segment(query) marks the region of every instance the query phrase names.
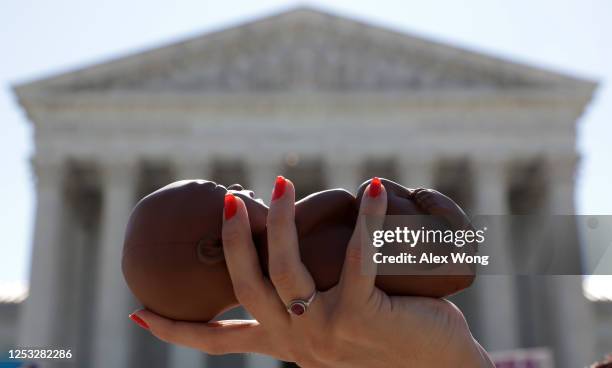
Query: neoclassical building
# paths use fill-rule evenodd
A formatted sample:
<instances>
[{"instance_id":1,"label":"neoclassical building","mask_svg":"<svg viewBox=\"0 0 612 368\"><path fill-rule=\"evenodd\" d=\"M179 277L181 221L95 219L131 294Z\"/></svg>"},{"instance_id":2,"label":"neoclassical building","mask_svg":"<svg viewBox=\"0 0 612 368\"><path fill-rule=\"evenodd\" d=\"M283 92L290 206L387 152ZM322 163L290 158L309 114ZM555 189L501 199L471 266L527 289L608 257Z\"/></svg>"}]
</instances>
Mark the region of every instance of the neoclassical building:
<instances>
[{"instance_id":1,"label":"neoclassical building","mask_svg":"<svg viewBox=\"0 0 612 368\"><path fill-rule=\"evenodd\" d=\"M140 197L178 178L209 178L224 184L243 183L267 200L276 174L284 174L295 181L300 196L323 188L342 187L354 191L360 182L374 175L392 178L408 186L433 187L450 195L472 214L545 213L574 214L574 185L578 156L576 152L576 123L591 99L595 84L589 81L485 55L309 9L301 8L59 75L19 85L14 89L35 130L36 151L32 161L36 179L37 203L30 294L21 311L19 346L72 347L79 367L273 367L281 364L258 355L213 357L157 341L128 321L127 314L138 307L123 281L120 264L124 225L132 207ZM582 294L580 277L534 277L482 276L470 290L453 298L466 314L475 336L491 351L536 347L549 351L558 367L580 367L593 360L594 337L592 312ZM500 238L510 248L513 241Z\"/></svg>"}]
</instances>

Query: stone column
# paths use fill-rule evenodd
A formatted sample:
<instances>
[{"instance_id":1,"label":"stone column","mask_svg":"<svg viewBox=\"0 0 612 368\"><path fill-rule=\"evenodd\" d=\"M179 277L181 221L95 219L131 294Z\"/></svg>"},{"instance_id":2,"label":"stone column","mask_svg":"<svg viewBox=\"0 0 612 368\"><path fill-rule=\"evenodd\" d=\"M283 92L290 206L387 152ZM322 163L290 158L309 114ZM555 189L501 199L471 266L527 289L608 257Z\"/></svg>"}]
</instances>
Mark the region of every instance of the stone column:
<instances>
[{"instance_id":1,"label":"stone column","mask_svg":"<svg viewBox=\"0 0 612 368\"><path fill-rule=\"evenodd\" d=\"M488 350L507 350L519 347L520 334L517 311L517 294L514 275L495 274L493 275L478 275L475 283L477 298L477 307L479 318L479 331L482 338L481 342ZM506 166L503 160L486 160L480 159L473 163L475 178L475 215L508 215ZM507 223L502 216L493 216L488 218L496 230L487 232L485 246L490 245L487 253L499 260L510 260L509 248L511 244L507 230ZM495 269L498 274L511 270Z\"/></svg>"},{"instance_id":2,"label":"stone column","mask_svg":"<svg viewBox=\"0 0 612 368\"><path fill-rule=\"evenodd\" d=\"M55 346L54 336L60 326L56 316L60 315L58 300L62 286L60 281L62 252L60 237L61 220L63 216L63 198L62 181L65 174L64 165L60 160L50 161L37 158L34 162L34 168L36 175L36 190L37 194L35 222L29 288L29 295L24 304L20 313L20 329L18 341L18 347L44 347Z\"/></svg>"},{"instance_id":3,"label":"stone column","mask_svg":"<svg viewBox=\"0 0 612 368\"><path fill-rule=\"evenodd\" d=\"M276 176L280 175L282 170L281 159L280 157L276 159L258 158L247 160L247 170L248 180L251 184L251 189L255 192L255 196L263 199L265 203L270 204L271 194ZM273 368L279 366L279 362L272 358L264 355L254 354L246 354L244 363L246 368ZM252 318L245 310L241 318Z\"/></svg>"},{"instance_id":4,"label":"stone column","mask_svg":"<svg viewBox=\"0 0 612 368\"><path fill-rule=\"evenodd\" d=\"M211 179L207 176L210 170L209 166L205 161L201 161L195 160L191 158L178 158L173 161L174 166L173 170L176 180L195 179Z\"/></svg>"},{"instance_id":5,"label":"stone column","mask_svg":"<svg viewBox=\"0 0 612 368\"><path fill-rule=\"evenodd\" d=\"M435 179L437 161L432 158L420 157L411 155L408 157L400 157L398 164L399 180L401 184L410 188L433 188L435 185Z\"/></svg>"},{"instance_id":6,"label":"stone column","mask_svg":"<svg viewBox=\"0 0 612 368\"><path fill-rule=\"evenodd\" d=\"M253 353L247 354L245 368L278 368L281 366L281 362L273 358L266 355L257 354Z\"/></svg>"},{"instance_id":7,"label":"stone column","mask_svg":"<svg viewBox=\"0 0 612 368\"><path fill-rule=\"evenodd\" d=\"M99 260L100 271L96 285L95 312L92 316L92 322L95 326L93 340L93 359L92 366L100 368L107 367L123 368L128 367L131 349L130 329L134 327L127 317L132 310L131 295L124 281L121 269L121 257L125 227L131 210L134 204L136 170L135 161L119 161L105 163L102 168L103 203Z\"/></svg>"},{"instance_id":8,"label":"stone column","mask_svg":"<svg viewBox=\"0 0 612 368\"><path fill-rule=\"evenodd\" d=\"M363 160L358 157L340 157L334 154L333 156L325 157L324 167L326 180L328 189L337 188L343 188L354 194L355 194L359 185L370 178L366 178L362 177L361 168L362 170Z\"/></svg>"},{"instance_id":9,"label":"stone column","mask_svg":"<svg viewBox=\"0 0 612 368\"><path fill-rule=\"evenodd\" d=\"M561 368L584 366L586 362L594 361L597 357L595 353L596 339L595 317L591 305L584 296L582 286L582 277L578 275L557 275L546 277L546 288L545 292L550 302L550 336L554 338L555 360ZM560 159L548 162L548 167L550 184L549 209L552 216L551 221L563 223L569 232L558 234L563 239L556 239L557 244L563 244L563 240L570 239L570 243L566 243L569 247L573 243L578 246L576 234L575 222L572 222L570 217L557 215L575 215L574 202L574 196L575 170L576 160L574 156L564 160ZM580 252L579 249L565 249L561 252L568 253ZM577 260L579 264L579 253L577 253Z\"/></svg>"},{"instance_id":10,"label":"stone column","mask_svg":"<svg viewBox=\"0 0 612 368\"><path fill-rule=\"evenodd\" d=\"M568 157L555 159L550 159L546 161L547 166L546 168L550 182L549 210L552 215L575 215L575 204L574 197L575 179L577 160L576 154L573 154Z\"/></svg>"},{"instance_id":11,"label":"stone column","mask_svg":"<svg viewBox=\"0 0 612 368\"><path fill-rule=\"evenodd\" d=\"M168 365L170 367L193 368L201 368L206 367L206 354L197 350L175 345L171 345L169 350ZM208 179L207 172L209 168L204 161L198 161L192 158L181 157L174 160L174 164L173 171L175 175L175 180L196 179L205 178L203 179Z\"/></svg>"},{"instance_id":12,"label":"stone column","mask_svg":"<svg viewBox=\"0 0 612 368\"><path fill-rule=\"evenodd\" d=\"M176 345L172 345L170 349L168 367L195 368L201 368L206 367L206 357L205 353L197 350Z\"/></svg>"},{"instance_id":13,"label":"stone column","mask_svg":"<svg viewBox=\"0 0 612 368\"><path fill-rule=\"evenodd\" d=\"M255 196L263 199L265 203L269 204L274 183L276 177L281 174L282 168L280 156L278 159L266 159L266 158L247 160L247 173L251 189L255 192Z\"/></svg>"}]
</instances>

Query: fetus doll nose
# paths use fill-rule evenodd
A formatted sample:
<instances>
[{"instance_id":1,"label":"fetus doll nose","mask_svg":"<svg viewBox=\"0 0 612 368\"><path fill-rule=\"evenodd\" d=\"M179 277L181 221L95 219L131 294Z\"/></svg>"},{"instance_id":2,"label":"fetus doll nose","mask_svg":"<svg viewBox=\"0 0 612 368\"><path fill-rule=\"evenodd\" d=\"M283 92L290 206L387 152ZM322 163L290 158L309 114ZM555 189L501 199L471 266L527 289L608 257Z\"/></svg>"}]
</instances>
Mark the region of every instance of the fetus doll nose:
<instances>
[{"instance_id":1,"label":"fetus doll nose","mask_svg":"<svg viewBox=\"0 0 612 368\"><path fill-rule=\"evenodd\" d=\"M233 185L229 185L227 189L229 190L242 191L245 189L239 184L231 184Z\"/></svg>"},{"instance_id":2,"label":"fetus doll nose","mask_svg":"<svg viewBox=\"0 0 612 368\"><path fill-rule=\"evenodd\" d=\"M232 184L227 187L228 190L238 191L243 193L243 194L247 195L252 198L255 198L254 192L251 190L245 190L241 184Z\"/></svg>"}]
</instances>

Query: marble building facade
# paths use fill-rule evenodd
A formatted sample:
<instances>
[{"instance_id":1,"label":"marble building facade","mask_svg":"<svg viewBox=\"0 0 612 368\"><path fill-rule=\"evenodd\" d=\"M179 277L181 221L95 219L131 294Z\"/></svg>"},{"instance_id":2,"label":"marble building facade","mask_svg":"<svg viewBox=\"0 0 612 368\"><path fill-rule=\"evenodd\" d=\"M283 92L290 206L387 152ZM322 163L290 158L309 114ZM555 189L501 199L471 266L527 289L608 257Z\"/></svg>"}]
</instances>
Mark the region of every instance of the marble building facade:
<instances>
[{"instance_id":1,"label":"marble building facade","mask_svg":"<svg viewBox=\"0 0 612 368\"><path fill-rule=\"evenodd\" d=\"M298 9L220 31L15 87L19 101L35 128L36 151L32 165L36 176L37 206L30 294L21 311L19 342L21 346L72 346L79 366L108 367L271 367L280 364L258 355L214 357L160 343L132 325L126 317L137 306L124 283L119 264L124 226L133 204L144 195L178 178L208 178L227 185L240 181L268 201L275 176L282 173L295 181L300 196L324 188L341 187L354 191L361 182L376 174L413 187L433 187L450 195L472 214L545 213L574 214L573 194L578 157L575 147L577 122L591 98L595 83L479 54L308 9ZM558 367L579 367L594 359L593 314L582 293L580 277L550 277L531 280L505 276L485 276L454 300L462 307L477 338L491 351L531 347L550 347Z\"/></svg>"}]
</instances>

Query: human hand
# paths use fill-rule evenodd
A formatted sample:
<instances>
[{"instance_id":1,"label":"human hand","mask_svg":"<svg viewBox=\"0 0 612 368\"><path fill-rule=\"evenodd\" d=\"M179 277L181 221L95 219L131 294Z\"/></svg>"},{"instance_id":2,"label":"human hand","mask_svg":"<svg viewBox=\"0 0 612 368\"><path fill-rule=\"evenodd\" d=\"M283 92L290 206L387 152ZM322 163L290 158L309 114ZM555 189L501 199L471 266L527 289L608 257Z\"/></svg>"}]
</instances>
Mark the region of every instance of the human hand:
<instances>
[{"instance_id":1,"label":"human hand","mask_svg":"<svg viewBox=\"0 0 612 368\"><path fill-rule=\"evenodd\" d=\"M473 339L462 313L451 303L445 300L419 297L390 297L375 286L375 262L363 262L369 270L362 269L362 260L369 259L371 247L363 246L366 215L384 215L386 211L386 192L379 180L373 180L362 199L358 221L348 247L340 281L336 286L326 291L316 293L312 302L302 315L288 314L286 305L297 299L308 299L316 288L313 279L301 261L294 219L295 188L289 180L279 177L276 183L267 219L270 280L263 275L251 237L247 212L243 200L231 194L226 195L223 231L224 254L236 297L256 320L237 320L202 323L172 321L145 309L130 315L163 341L186 346L214 354L255 352L269 355L281 360L294 362L303 367L435 367L442 366L465 367L494 367L483 348Z\"/></svg>"}]
</instances>

